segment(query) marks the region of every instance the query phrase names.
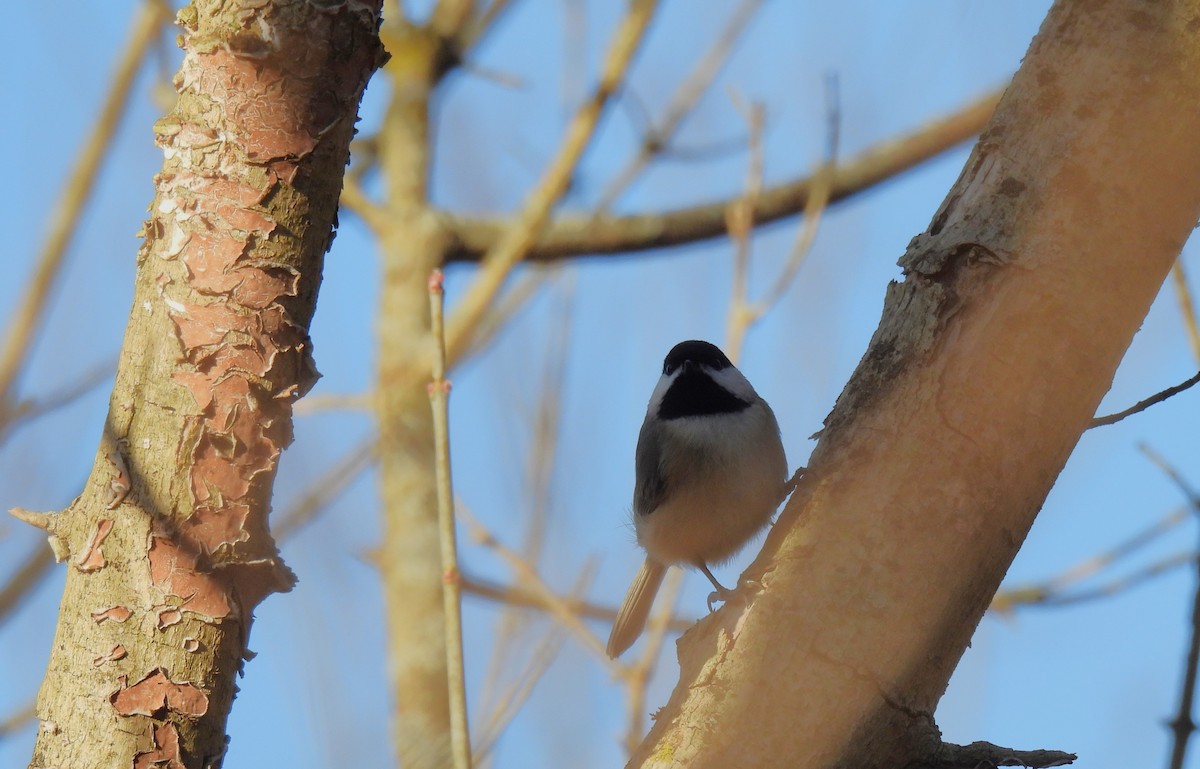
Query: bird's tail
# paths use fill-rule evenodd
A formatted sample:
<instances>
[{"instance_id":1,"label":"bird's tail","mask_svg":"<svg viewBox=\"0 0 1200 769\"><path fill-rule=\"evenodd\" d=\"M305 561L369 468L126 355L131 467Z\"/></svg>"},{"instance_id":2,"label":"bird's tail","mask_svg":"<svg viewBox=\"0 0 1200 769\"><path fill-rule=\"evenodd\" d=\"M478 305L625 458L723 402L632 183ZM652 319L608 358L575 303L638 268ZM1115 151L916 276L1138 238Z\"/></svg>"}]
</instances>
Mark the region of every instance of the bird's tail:
<instances>
[{"instance_id":1,"label":"bird's tail","mask_svg":"<svg viewBox=\"0 0 1200 769\"><path fill-rule=\"evenodd\" d=\"M633 644L644 629L649 613L666 571L667 566L647 558L643 564L627 593L615 620L606 651L610 658L616 658Z\"/></svg>"}]
</instances>

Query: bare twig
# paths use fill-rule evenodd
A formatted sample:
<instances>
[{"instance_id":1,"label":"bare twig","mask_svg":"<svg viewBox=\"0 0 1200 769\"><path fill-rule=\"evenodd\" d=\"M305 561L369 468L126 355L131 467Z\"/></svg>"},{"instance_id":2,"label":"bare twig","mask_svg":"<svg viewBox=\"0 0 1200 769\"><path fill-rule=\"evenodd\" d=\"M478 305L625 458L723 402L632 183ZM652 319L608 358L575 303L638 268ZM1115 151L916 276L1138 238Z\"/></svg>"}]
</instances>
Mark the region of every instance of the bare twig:
<instances>
[{"instance_id":1,"label":"bare twig","mask_svg":"<svg viewBox=\"0 0 1200 769\"><path fill-rule=\"evenodd\" d=\"M762 188L763 166L761 138L764 119L764 108L759 102L739 108L747 123L749 135L749 161L743 197L731 204L726 212L727 226L734 246L730 304L727 316L727 326L725 352L735 364L740 358L740 352L745 334L752 322L749 310L748 290L753 214Z\"/></svg>"},{"instance_id":2,"label":"bare twig","mask_svg":"<svg viewBox=\"0 0 1200 769\"><path fill-rule=\"evenodd\" d=\"M782 270L764 296L756 302L749 302L748 290L753 212L761 195L762 164L761 139L763 116L761 108L742 110L746 115L750 139L750 164L744 197L732 205L727 213L728 228L735 244L734 276L727 322L727 352L736 363L748 329L778 304L795 278L811 250L829 199L831 181L835 172L840 120L836 79L830 77L827 83L827 105L828 143L826 159L815 174L812 191L807 200L802 224Z\"/></svg>"},{"instance_id":3,"label":"bare twig","mask_svg":"<svg viewBox=\"0 0 1200 769\"><path fill-rule=\"evenodd\" d=\"M87 394L111 377L115 370L115 362L111 361L92 368L75 377L67 386L36 399L32 398L21 400L0 422L0 437L22 424L39 418L66 406Z\"/></svg>"},{"instance_id":4,"label":"bare twig","mask_svg":"<svg viewBox=\"0 0 1200 769\"><path fill-rule=\"evenodd\" d=\"M309 395L295 404L294 413L300 415L306 415L324 411L363 411L368 412L373 408L375 397L373 393L363 393L349 394L329 393L331 394Z\"/></svg>"},{"instance_id":5,"label":"bare twig","mask_svg":"<svg viewBox=\"0 0 1200 769\"><path fill-rule=\"evenodd\" d=\"M627 253L687 244L728 234L725 216L729 200L658 213L623 216L565 215L550 222L529 247L527 260L548 262L576 256ZM996 90L949 116L934 121L909 134L878 143L838 167L830 182L829 203L834 204L898 175L976 135L991 115L1002 92ZM478 261L499 239L510 226L508 220L457 216L443 212L443 224L454 241L447 253L447 261ZM764 189L754 210L753 223L758 226L802 213L813 190L815 179L806 178Z\"/></svg>"},{"instance_id":6,"label":"bare twig","mask_svg":"<svg viewBox=\"0 0 1200 769\"><path fill-rule=\"evenodd\" d=\"M742 0L734 10L721 33L669 101L657 126L649 127L636 155L614 176L597 203L597 211L606 212L654 158L662 152L686 117L690 114L727 61L738 40L764 0Z\"/></svg>"},{"instance_id":7,"label":"bare twig","mask_svg":"<svg viewBox=\"0 0 1200 769\"><path fill-rule=\"evenodd\" d=\"M1197 554L1190 552L1183 552L1161 559L1140 570L1091 588L1073 591L1045 591L1035 587L1007 590L997 594L990 609L1001 613L1010 612L1019 606L1040 607L1058 607L1079 604L1110 597L1143 584L1151 579L1168 573L1177 568L1195 564Z\"/></svg>"},{"instance_id":8,"label":"bare twig","mask_svg":"<svg viewBox=\"0 0 1200 769\"><path fill-rule=\"evenodd\" d=\"M837 171L837 158L841 127L840 95L836 77L831 74L826 81L826 96L827 148L825 161L813 175L812 191L805 205L802 224L782 270L774 283L761 299L750 308L756 319L762 317L781 300L795 278L810 252L820 227L824 212L829 202L834 178Z\"/></svg>"},{"instance_id":9,"label":"bare twig","mask_svg":"<svg viewBox=\"0 0 1200 769\"><path fill-rule=\"evenodd\" d=\"M0 591L0 625L32 594L33 590L50 571L55 561L51 548L40 537L37 542L30 548L22 562Z\"/></svg>"},{"instance_id":10,"label":"bare twig","mask_svg":"<svg viewBox=\"0 0 1200 769\"><path fill-rule=\"evenodd\" d=\"M460 504L459 509L463 522L469 529L472 539L497 554L509 567L524 586L533 593L541 604L599 660L612 672L619 672L618 664L607 657L604 644L583 623L572 607L571 602L551 590L527 561L502 543L464 506Z\"/></svg>"},{"instance_id":11,"label":"bare twig","mask_svg":"<svg viewBox=\"0 0 1200 769\"><path fill-rule=\"evenodd\" d=\"M541 598L539 594L519 586L505 585L476 576L464 573L461 577L464 591L482 598L516 606L521 606L551 612L550 604ZM560 603L572 614L582 618L593 619L610 624L616 619L617 611L614 607L573 599L567 596L556 596L556 603ZM677 617L672 617L668 626L672 632L683 632L695 624L695 620Z\"/></svg>"},{"instance_id":12,"label":"bare twig","mask_svg":"<svg viewBox=\"0 0 1200 769\"><path fill-rule=\"evenodd\" d=\"M461 594L460 574L458 568L454 505L449 450L448 399L450 384L446 377L446 354L443 316L444 294L442 272L434 271L429 280L431 327L434 349L432 379L428 389L433 416L438 505L438 515L443 573L444 617L446 632L446 647L450 710L452 752L456 769L471 769L471 750L467 714L462 637Z\"/></svg>"},{"instance_id":13,"label":"bare twig","mask_svg":"<svg viewBox=\"0 0 1200 769\"><path fill-rule=\"evenodd\" d=\"M1109 594L1123 588L1125 582L1136 583L1163 570L1158 569L1144 576L1132 577L1116 581L1105 587L1083 593L1064 595L1066 588L1096 574L1135 552L1177 526L1187 519L1190 510L1186 507L1179 507L1105 552L1086 559L1056 576L1041 583L1015 587L997 592L989 609L1000 612L1009 611L1022 604L1074 603L1095 595Z\"/></svg>"},{"instance_id":14,"label":"bare twig","mask_svg":"<svg viewBox=\"0 0 1200 769\"><path fill-rule=\"evenodd\" d=\"M376 458L377 442L373 436L364 440L312 483L308 488L272 525L272 534L281 541L292 536L309 523L368 468Z\"/></svg>"},{"instance_id":15,"label":"bare twig","mask_svg":"<svg viewBox=\"0 0 1200 769\"><path fill-rule=\"evenodd\" d=\"M340 199L340 205L360 217L373 235L378 236L392 226L392 222L385 208L369 198L359 182L357 175L346 174ZM364 161L360 167L360 173L364 172L371 161Z\"/></svg>"},{"instance_id":16,"label":"bare twig","mask_svg":"<svg viewBox=\"0 0 1200 769\"><path fill-rule=\"evenodd\" d=\"M536 409L532 419L533 444L526 461L529 503L523 507L530 511L525 524L525 540L522 548L523 556L530 564L537 564L541 558L551 503L551 490L558 437L558 419L560 415L562 384L565 367L569 324L565 322L551 325L558 333L552 333L548 360L539 389L534 398ZM523 651L529 644L516 642L521 629L528 627L528 612L518 611L515 605L506 603L497 623L480 701L488 701L488 696L512 667L511 659L515 654L514 646ZM504 708L497 706L482 733L495 735L494 724Z\"/></svg>"},{"instance_id":17,"label":"bare twig","mask_svg":"<svg viewBox=\"0 0 1200 769\"><path fill-rule=\"evenodd\" d=\"M45 315L53 288L61 271L62 264L81 217L81 213L91 196L99 168L108 151L126 108L135 78L163 23L169 17L169 8L160 0L147 0L139 10L111 80L112 84L98 117L61 194L56 197L48 233L32 275L23 291L17 308L7 324L7 332L0 355L0 403L12 399L13 385L22 369Z\"/></svg>"},{"instance_id":18,"label":"bare twig","mask_svg":"<svg viewBox=\"0 0 1200 769\"><path fill-rule=\"evenodd\" d=\"M1196 558L1197 580L1194 589L1192 612L1192 622L1178 709L1175 716L1168 724L1172 733L1172 749L1168 769L1182 769L1190 737L1197 729L1192 715L1196 689L1197 675L1200 670L1200 558ZM1145 444L1138 447L1150 460L1164 472L1186 497L1191 511L1200 523L1200 494L1185 480L1180 472L1162 456Z\"/></svg>"},{"instance_id":19,"label":"bare twig","mask_svg":"<svg viewBox=\"0 0 1200 769\"><path fill-rule=\"evenodd\" d=\"M1190 737L1197 728L1192 716L1196 687L1197 671L1200 666L1200 560L1196 560L1197 572L1197 584L1194 590L1192 610L1192 622L1183 678L1183 684L1177 713L1169 724L1172 733L1173 741L1169 769L1182 769ZM1195 510L1200 516L1200 506Z\"/></svg>"},{"instance_id":20,"label":"bare twig","mask_svg":"<svg viewBox=\"0 0 1200 769\"><path fill-rule=\"evenodd\" d=\"M1190 388L1200 382L1200 371L1198 373L1178 385L1167 389L1137 403L1133 406L1120 412L1107 416L1095 418L1089 423L1087 429L1113 424L1122 420L1127 417L1145 410L1152 406L1162 402Z\"/></svg>"},{"instance_id":21,"label":"bare twig","mask_svg":"<svg viewBox=\"0 0 1200 769\"><path fill-rule=\"evenodd\" d=\"M464 56L482 40L508 8L511 0L493 0L482 12L468 22L459 36L459 46Z\"/></svg>"},{"instance_id":22,"label":"bare twig","mask_svg":"<svg viewBox=\"0 0 1200 769\"><path fill-rule=\"evenodd\" d=\"M657 0L631 0L626 15L620 24L602 70L600 81L590 97L575 114L568 127L562 144L538 184L529 195L519 215L487 251L479 273L462 298L448 325L447 334L448 357L455 360L468 343L471 334L514 266L526 256L543 228L552 208L565 192L583 151L590 141L609 97L620 85L657 7Z\"/></svg>"},{"instance_id":23,"label":"bare twig","mask_svg":"<svg viewBox=\"0 0 1200 769\"><path fill-rule=\"evenodd\" d=\"M461 35L475 14L474 0L438 0L437 4L430 15L428 25L440 36L447 39L455 39Z\"/></svg>"},{"instance_id":24,"label":"bare twig","mask_svg":"<svg viewBox=\"0 0 1200 769\"><path fill-rule=\"evenodd\" d=\"M529 662L524 671L516 677L508 692L500 698L498 706L494 710L478 742L477 756L486 756L507 726L513 719L553 661L561 647L565 634L562 626L552 626L529 657ZM571 596L577 599L586 592L594 575L596 563L590 558L584 565L571 590Z\"/></svg>"},{"instance_id":25,"label":"bare twig","mask_svg":"<svg viewBox=\"0 0 1200 769\"><path fill-rule=\"evenodd\" d=\"M520 276L515 285L505 291L486 311L477 324L466 346L461 350L460 355L449 359L451 366L455 366L474 356L486 348L506 325L528 302L557 269L557 264L532 270Z\"/></svg>"},{"instance_id":26,"label":"bare twig","mask_svg":"<svg viewBox=\"0 0 1200 769\"><path fill-rule=\"evenodd\" d=\"M33 721L36 714L36 705L34 699L25 704L25 705L10 713L0 720L0 740L4 739Z\"/></svg>"},{"instance_id":27,"label":"bare twig","mask_svg":"<svg viewBox=\"0 0 1200 769\"><path fill-rule=\"evenodd\" d=\"M1172 282L1175 289L1185 327L1188 333L1189 345L1195 362L1200 364L1200 326L1181 255L1175 262L1172 269Z\"/></svg>"}]
</instances>

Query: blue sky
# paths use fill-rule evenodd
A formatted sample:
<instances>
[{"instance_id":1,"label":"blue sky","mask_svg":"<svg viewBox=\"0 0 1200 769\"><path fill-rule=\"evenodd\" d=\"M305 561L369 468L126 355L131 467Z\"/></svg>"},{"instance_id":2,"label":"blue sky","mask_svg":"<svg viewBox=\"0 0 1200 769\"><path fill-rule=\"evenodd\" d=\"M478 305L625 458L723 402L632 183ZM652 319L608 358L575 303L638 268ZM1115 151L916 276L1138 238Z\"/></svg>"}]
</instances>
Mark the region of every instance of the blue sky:
<instances>
[{"instance_id":1,"label":"blue sky","mask_svg":"<svg viewBox=\"0 0 1200 769\"><path fill-rule=\"evenodd\" d=\"M683 338L723 341L732 250L721 240L667 253L582 260L552 277L487 350L454 372L452 431L456 492L499 538L519 546L532 502L526 463L542 381L564 332L567 340L559 433L542 572L565 592L585 559L598 559L591 600L617 604L640 561L628 524L636 432L665 350ZM1008 80L1037 29L1048 3L939 2L882 4L765 2L735 56L678 138L684 151L725 146L745 133L729 92L766 104L765 171L768 182L795 178L819 160L824 149L823 76L834 71L840 83L843 157L942 114ZM1114 597L1067 608L1033 608L983 620L937 714L947 740L1076 750L1082 766L1104 769L1166 762L1167 729L1178 694L1195 575L1177 570ZM232 746L225 766L390 767L379 587L368 555L379 528L374 476L366 474L282 551L302 581L293 593L268 599L259 609L250 644L260 655L248 665L230 723ZM795 286L747 338L741 367L779 415L790 462L803 464L816 431L866 346L904 246L926 226L967 155L963 147L831 210ZM454 76L439 100L434 200L450 209L492 213L512 210L539 174L581 92L580 70L591 82L622 4L525 0L504 20L473 63L519 81L515 88L469 72ZM16 4L0 31L0 90L8 106L0 131L5 179L0 215L9 278L0 283L0 318L7 318L46 230L50 211L102 97L137 4L109 0L61 9L45 4ZM131 295L136 238L160 160L150 128L163 109L152 96L178 59L168 32L158 60L146 69L69 259L56 304L19 388L23 396L52 392L117 354ZM1045 579L1115 544L1183 503L1181 495L1137 449L1147 442L1200 485L1194 442L1200 423L1190 392L1125 423L1087 433L1057 483L1009 575L1009 585ZM616 766L626 715L621 691L581 647L569 641L497 749L495 767ZM653 115L720 28L731 4L713 0L668 0L632 72L633 93L606 116L565 207L586 208L636 146L640 101ZM343 213L312 330L322 379L313 394L361 393L371 387L378 264L373 244L354 216ZM104 415L106 386L54 416L16 432L0 450L2 505L51 510L69 501L90 465ZM1174 295L1165 290L1135 340L1100 411L1118 410L1195 372ZM619 211L651 210L735 195L745 175L746 155L736 151L660 163L618 202ZM52 635L61 575L56 573L0 632L0 718L36 692ZM338 411L299 417L296 443L283 457L274 507L281 509L371 429L365 413ZM494 605L469 597L465 607L470 694L479 694L498 611ZM797 223L792 221L765 230L755 240L751 292L762 292L783 262ZM1125 573L1195 546L1195 524L1190 520L1124 565ZM0 581L37 539L19 524L0 521ZM673 647L668 643L647 700L651 711L664 703L676 679ZM471 572L508 582L502 563L468 542L462 558ZM0 766L27 762L33 730L0 739ZM705 580L690 575L678 611L697 618L704 610ZM364 130L376 127L387 89L377 80L364 103ZM580 8L587 22L578 38L563 42L568 8ZM469 282L470 267L449 270L448 302ZM718 573L730 582L753 555L753 546Z\"/></svg>"}]
</instances>

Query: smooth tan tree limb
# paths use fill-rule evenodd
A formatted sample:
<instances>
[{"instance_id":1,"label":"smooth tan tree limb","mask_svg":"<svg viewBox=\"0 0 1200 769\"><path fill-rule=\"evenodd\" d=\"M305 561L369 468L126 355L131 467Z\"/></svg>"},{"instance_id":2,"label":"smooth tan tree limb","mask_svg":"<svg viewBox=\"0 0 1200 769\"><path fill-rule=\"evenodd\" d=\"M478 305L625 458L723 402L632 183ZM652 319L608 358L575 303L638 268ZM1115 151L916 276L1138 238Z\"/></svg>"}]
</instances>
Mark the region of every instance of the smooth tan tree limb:
<instances>
[{"instance_id":1,"label":"smooth tan tree limb","mask_svg":"<svg viewBox=\"0 0 1200 769\"><path fill-rule=\"evenodd\" d=\"M448 240L428 197L431 142L430 101L448 66L457 60L459 32L402 22L384 27L383 35L394 55L386 70L392 82L392 98L376 143L380 169L383 173L386 199L380 203L391 224L380 233L383 266L378 333L379 359L376 388L381 490L384 520L379 563L384 584L388 630L389 673L394 701L393 736L401 763L408 769L441 769L451 762L442 585L432 451L433 427L425 388L431 357L426 277L444 262ZM610 90L590 99L580 118L571 122L562 149L529 200L521 218L447 322L447 358L457 361L473 337L478 321L511 266L523 256L525 244L535 236L550 207L557 201L592 128L587 110L602 108ZM630 14L639 17L651 2L636 0ZM619 81L602 83L607 90L618 87ZM618 45L628 44L628 37L618 36Z\"/></svg>"},{"instance_id":2,"label":"smooth tan tree limb","mask_svg":"<svg viewBox=\"0 0 1200 769\"><path fill-rule=\"evenodd\" d=\"M680 245L727 235L725 212L733 199L663 212L625 216L563 215L550 221L529 249L525 260L532 262L554 261L575 256L631 253L644 250ZM840 164L830 184L829 203L837 203L916 166L977 134L991 115L1002 93L996 90L950 115L936 120L907 135L883 141ZM447 261L477 261L497 242L510 223L502 219L466 217L444 212L439 215L450 242L447 252ZM753 221L757 226L802 213L815 180L806 178L764 189L755 207Z\"/></svg>"},{"instance_id":3,"label":"smooth tan tree limb","mask_svg":"<svg viewBox=\"0 0 1200 769\"><path fill-rule=\"evenodd\" d=\"M53 648L36 707L40 722L31 767L207 767L219 764L227 748L225 726L247 647L253 607L270 593L289 589L295 579L280 559L266 525L278 454L291 441L291 405L316 379L307 329L314 310L324 254L331 242L340 182L362 90L383 55L377 39L378 2L322 7L296 0L237 6L214 0L198 0L179 12L184 60L175 82L180 97L173 111L154 125L165 158L137 264L134 298L100 446L84 491L66 511L35 522L58 540L67 573Z\"/></svg>"},{"instance_id":4,"label":"smooth tan tree limb","mask_svg":"<svg viewBox=\"0 0 1200 769\"><path fill-rule=\"evenodd\" d=\"M1200 213L1200 59L1191 22L1200 15L1198 2L1089 1L1054 5L1004 99L928 230L914 239L902 261L905 279L888 287L880 328L834 409L802 481L732 600L680 639L680 682L630 765L636 767L902 767L912 762L934 763L941 746L932 715L952 672L1043 501L1107 389L1118 364Z\"/></svg>"},{"instance_id":5,"label":"smooth tan tree limb","mask_svg":"<svg viewBox=\"0 0 1200 769\"><path fill-rule=\"evenodd\" d=\"M385 70L392 93L375 144L383 190L377 225L382 266L377 333L378 347L375 392L382 527L378 565L383 586L392 737L395 754L405 769L442 769L453 764L438 530L432 419L426 390L432 355L426 278L443 260L443 239L433 223L427 192L431 146L430 100L443 75L450 41L426 26L388 15L381 32L392 56Z\"/></svg>"}]
</instances>

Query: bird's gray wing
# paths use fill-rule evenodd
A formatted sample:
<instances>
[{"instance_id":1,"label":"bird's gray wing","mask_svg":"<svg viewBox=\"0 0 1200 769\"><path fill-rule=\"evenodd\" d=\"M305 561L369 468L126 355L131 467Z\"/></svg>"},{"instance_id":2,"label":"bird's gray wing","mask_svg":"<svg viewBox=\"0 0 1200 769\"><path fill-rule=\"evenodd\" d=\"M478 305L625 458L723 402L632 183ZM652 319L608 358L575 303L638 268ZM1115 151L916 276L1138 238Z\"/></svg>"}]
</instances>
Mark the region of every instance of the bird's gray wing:
<instances>
[{"instance_id":1,"label":"bird's gray wing","mask_svg":"<svg viewBox=\"0 0 1200 769\"><path fill-rule=\"evenodd\" d=\"M663 501L668 493L662 450L662 426L647 418L640 431L635 456L635 486L633 508L636 515L646 515L652 513Z\"/></svg>"}]
</instances>

